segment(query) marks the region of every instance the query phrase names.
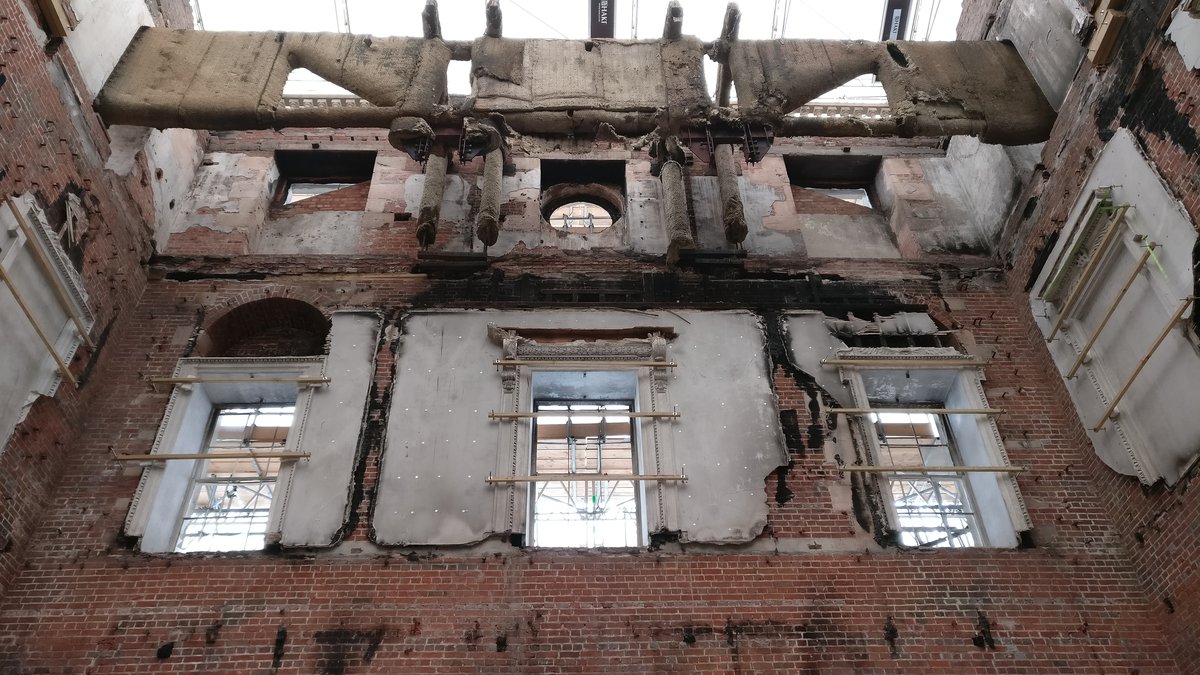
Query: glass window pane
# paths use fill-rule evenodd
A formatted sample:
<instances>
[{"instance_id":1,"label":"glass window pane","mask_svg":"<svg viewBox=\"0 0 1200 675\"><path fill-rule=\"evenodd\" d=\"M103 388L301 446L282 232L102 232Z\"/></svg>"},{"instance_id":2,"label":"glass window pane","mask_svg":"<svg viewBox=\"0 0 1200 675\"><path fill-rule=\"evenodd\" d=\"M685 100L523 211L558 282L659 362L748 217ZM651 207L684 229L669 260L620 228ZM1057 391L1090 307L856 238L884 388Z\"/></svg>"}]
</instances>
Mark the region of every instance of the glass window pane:
<instances>
[{"instance_id":1,"label":"glass window pane","mask_svg":"<svg viewBox=\"0 0 1200 675\"><path fill-rule=\"evenodd\" d=\"M261 549L264 545L272 498L281 463L280 458L258 458L233 455L284 450L294 417L294 406L273 404L253 407L227 407L216 411L213 429L200 453L206 457L198 460L175 552L211 552Z\"/></svg>"},{"instance_id":2,"label":"glass window pane","mask_svg":"<svg viewBox=\"0 0 1200 675\"><path fill-rule=\"evenodd\" d=\"M975 516L965 477L962 473L944 471L930 472L922 471L922 467L947 467L962 464L959 454L953 445L942 415L923 413L881 412L871 416L879 442L880 465L897 467L897 473L887 474L888 490L891 494L900 543L910 546L945 547L975 546L980 544Z\"/></svg>"},{"instance_id":3,"label":"glass window pane","mask_svg":"<svg viewBox=\"0 0 1200 675\"><path fill-rule=\"evenodd\" d=\"M606 229L612 225L613 220L607 209L595 203L584 201L576 201L561 206L554 210L548 219L551 226L556 229L569 232L584 233L591 231Z\"/></svg>"},{"instance_id":4,"label":"glass window pane","mask_svg":"<svg viewBox=\"0 0 1200 675\"><path fill-rule=\"evenodd\" d=\"M531 543L536 546L589 548L600 547L628 547L640 545L639 534L638 484L627 480L553 480L531 484ZM600 412L631 412L632 404L628 402L587 402L537 401L534 406L537 412L565 412L562 416L536 418L532 468L535 474L563 474L585 476L589 474L636 474L631 420L627 415L615 416L596 414Z\"/></svg>"}]
</instances>

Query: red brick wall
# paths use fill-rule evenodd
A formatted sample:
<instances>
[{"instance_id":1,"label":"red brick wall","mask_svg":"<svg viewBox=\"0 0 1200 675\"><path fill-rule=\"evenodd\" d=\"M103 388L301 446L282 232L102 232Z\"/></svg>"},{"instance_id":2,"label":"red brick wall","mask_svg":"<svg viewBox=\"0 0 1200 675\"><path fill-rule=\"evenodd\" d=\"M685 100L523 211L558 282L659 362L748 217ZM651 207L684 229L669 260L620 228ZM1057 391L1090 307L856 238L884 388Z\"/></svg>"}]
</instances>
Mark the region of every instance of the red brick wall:
<instances>
[{"instance_id":1,"label":"red brick wall","mask_svg":"<svg viewBox=\"0 0 1200 675\"><path fill-rule=\"evenodd\" d=\"M702 552L670 550L624 554L513 550L480 556L383 550L370 545L370 515L382 439L370 435L350 532L337 555L296 556L258 553L184 557L140 555L118 537L139 470L111 462L109 452L148 452L169 393L144 381L170 372L196 326L231 306L268 296L286 296L312 303L326 312L343 306L382 307L391 315L456 286L411 275L339 272L328 277L255 282L214 279L151 282L127 331L98 376L107 395L94 406L20 576L0 607L0 657L29 671L86 662L93 673L178 672L206 668L229 672L270 671L279 627L286 629L278 673L435 671L558 672L796 672L797 668L875 672L1175 672L1159 625L1090 479L1101 469L1066 407L1050 405L1058 394L1046 357L1003 283L985 274L932 282L916 264L875 263L853 266L862 281L937 310L940 321L972 331L975 342L998 349L986 383L992 402L1011 411L999 422L1014 463L1031 467L1018 481L1038 531L1038 548L1012 551L849 552L811 543L862 536L852 514L832 508L826 487L841 480L821 450L811 446L811 388L778 364L775 381L786 423L794 464L784 478L793 498L777 503L777 477L765 477L771 511L761 550ZM381 353L369 419L379 421L394 358L386 347ZM975 647L982 612L995 647ZM885 636L889 619L897 633L894 655ZM561 260L564 278L587 268ZM171 657L159 660L155 651L173 641Z\"/></svg>"},{"instance_id":2,"label":"red brick wall","mask_svg":"<svg viewBox=\"0 0 1200 675\"><path fill-rule=\"evenodd\" d=\"M946 255L905 262L750 258L745 279L723 280L665 271L661 262L611 252L515 251L470 280L444 280L411 274L413 221L398 221L378 238L397 246L362 256L244 256L159 259L145 282L147 189L140 181L117 182L81 151L40 169L27 162L0 180L5 192L78 184L94 194L97 235L85 252L85 273L101 328L118 319L84 390L39 402L0 461L0 524L7 528L0 564L6 589L0 604L0 673L92 673L690 672L1196 673L1198 507L1194 490L1143 488L1103 467L1090 446L1033 323L1022 288L1042 236L1056 228L1101 144L1090 113L1074 115L1064 105L1064 120L1046 147L1056 169L1037 191L1044 196L1027 223L1012 222L1006 242L1011 273L991 259ZM139 554L120 532L141 468L112 462L111 453L149 452L170 392L146 381L170 373L198 328L230 308L265 297L291 297L324 311L350 307L380 308L394 321L410 308L445 306L540 306L560 302L606 302L628 307L745 307L760 311L769 323L784 309L844 310L848 303L922 306L992 358L985 386L991 404L1009 411L997 421L1012 462L1030 469L1017 479L1034 526L1032 549L903 552L851 548L863 534L854 514L835 504L828 488L845 484L814 435L830 433L819 390L769 344L791 466L764 479L768 526L754 546L706 551L674 548L621 554L497 548L495 553L383 550L370 544L370 519L382 445L383 410L397 357L387 347L380 351L349 530L338 551L176 556ZM17 36L17 51L0 55L8 81L0 90L0 150L5 158L37 158L47 119L66 130L71 123L46 79L46 55L25 34L11 0L0 0L0 27ZM1139 133L1169 177L1185 182L1195 157L1148 128ZM299 140L380 143L378 135L288 133ZM1168 47L1152 54L1164 72L1175 73ZM1080 88L1067 104L1091 111ZM103 150L103 132L89 125L87 136ZM818 275L843 280L818 293Z\"/></svg>"},{"instance_id":3,"label":"red brick wall","mask_svg":"<svg viewBox=\"0 0 1200 675\"><path fill-rule=\"evenodd\" d=\"M77 391L65 383L54 398L39 398L0 455L0 593L21 570L28 540L41 520L64 467L77 451L76 438L91 401L103 394L104 382L93 369L121 337L146 281L141 263L151 254L150 234L154 216L153 201L144 158L127 178L103 170L109 151L107 133L90 110L80 110L74 99L88 100L82 78L68 49L48 44L44 35L32 33L28 26L40 23L38 3L30 0L0 0L0 72L4 80L0 87L0 194L33 193L44 209L65 198L67 190L79 194L87 215L86 227L81 224L83 245L82 277L96 321L92 333L98 349L81 348L69 364L84 385ZM184 2L171 13L187 12ZM24 320L19 317L3 317L3 321Z\"/></svg>"},{"instance_id":4,"label":"red brick wall","mask_svg":"<svg viewBox=\"0 0 1200 675\"><path fill-rule=\"evenodd\" d=\"M1120 50L1111 65L1099 71L1086 62L1060 111L1059 120L1043 154L1043 163L1052 168L1024 190L1021 201L1036 200L1028 219L1017 213L1007 227L1004 252L1012 267L1009 278L1014 306L1021 307L1026 298L1025 283L1035 271L1032 265L1051 234L1061 229L1110 133L1121 127L1130 129L1162 178L1184 206L1194 223L1200 223L1200 106L1200 72L1186 68L1175 46L1161 37L1176 2L1131 2L1126 8L1131 19L1122 33ZM1195 673L1200 663L1200 567L1195 563L1200 546L1200 496L1192 487L1197 477L1195 469L1171 489L1161 483L1146 489L1134 478L1116 474L1089 456L1078 470L1085 470L1097 489L1118 543L1128 549L1142 585L1142 601L1155 619L1164 623L1169 644L1181 668ZM1061 383L1053 380L1047 405L1071 409L1071 402ZM1016 316L1032 337L1038 334L1026 309ZM1090 451L1084 430L1075 425L1071 441ZM1044 365L1047 372L1056 372L1047 358Z\"/></svg>"}]
</instances>

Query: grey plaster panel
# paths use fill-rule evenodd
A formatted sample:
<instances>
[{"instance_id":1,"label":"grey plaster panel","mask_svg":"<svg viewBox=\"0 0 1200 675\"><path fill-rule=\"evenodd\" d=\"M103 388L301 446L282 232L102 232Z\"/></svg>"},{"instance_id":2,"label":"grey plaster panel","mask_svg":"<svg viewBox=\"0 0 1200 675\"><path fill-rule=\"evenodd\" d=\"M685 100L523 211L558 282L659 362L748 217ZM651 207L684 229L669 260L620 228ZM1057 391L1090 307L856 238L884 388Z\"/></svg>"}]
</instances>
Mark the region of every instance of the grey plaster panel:
<instances>
[{"instance_id":1,"label":"grey plaster panel","mask_svg":"<svg viewBox=\"0 0 1200 675\"><path fill-rule=\"evenodd\" d=\"M355 479L353 474L359 451L359 438L366 414L367 400L375 369L375 357L381 318L373 313L335 312L332 317L329 354L326 358L326 375L331 379L330 384L314 389L298 450L311 453L311 457L298 463L293 473L281 522L281 545L286 546L325 546L332 543L345 523Z\"/></svg>"},{"instance_id":2,"label":"grey plaster panel","mask_svg":"<svg viewBox=\"0 0 1200 675\"><path fill-rule=\"evenodd\" d=\"M753 540L765 526L767 511L764 478L787 460L778 413L777 401L771 386L772 373L768 370L764 336L757 317L747 312L679 312L688 323L678 326L679 336L669 347L669 358L680 365L672 373L669 390L683 417L672 431L675 455L689 479L678 491L679 526L688 542L735 543Z\"/></svg>"},{"instance_id":3,"label":"grey plaster panel","mask_svg":"<svg viewBox=\"0 0 1200 675\"><path fill-rule=\"evenodd\" d=\"M725 236L722 212L722 205L717 176L712 176L691 176L692 190L690 204L693 212L697 246L702 249L719 249L731 247Z\"/></svg>"},{"instance_id":4,"label":"grey plaster panel","mask_svg":"<svg viewBox=\"0 0 1200 675\"><path fill-rule=\"evenodd\" d=\"M837 368L821 366L820 360L836 358L839 350L847 349L847 345L832 334L825 322L830 318L818 312L808 312L787 315L786 324L794 365L815 378L818 384L822 387L843 407L851 407L853 403L852 393L840 380Z\"/></svg>"},{"instance_id":5,"label":"grey plaster panel","mask_svg":"<svg viewBox=\"0 0 1200 675\"><path fill-rule=\"evenodd\" d=\"M1063 102L1086 50L1075 35L1080 19L1086 14L1075 0L1012 0L995 34L996 39L1012 41L1050 105L1057 110Z\"/></svg>"},{"instance_id":6,"label":"grey plaster panel","mask_svg":"<svg viewBox=\"0 0 1200 675\"><path fill-rule=\"evenodd\" d=\"M1137 378L1118 408L1119 418L1099 432L1091 431L1110 399L1130 375L1184 297L1192 293L1192 253L1196 240L1195 226L1145 158L1130 132L1121 128L1107 144L1080 194L1087 194L1098 187L1113 186L1114 202L1133 205L1126 215L1127 228L1103 265L1104 269L1067 326L1068 330L1048 346L1061 373L1069 370L1079 351L1114 297L1143 250L1132 234L1139 233L1161 245L1120 304L1092 350L1094 358L1065 383L1098 455L1114 470L1152 483L1160 477L1173 484L1200 446L1200 416L1194 415L1195 383L1200 381L1200 350L1180 325L1174 328ZM1045 334L1058 314L1035 297L1032 301L1035 319ZM1074 223L1084 205L1082 198L1066 221ZM1050 260L1054 261L1071 237L1064 235ZM1039 289L1053 265L1048 263L1035 289ZM1184 317L1190 321L1194 307Z\"/></svg>"},{"instance_id":7,"label":"grey plaster panel","mask_svg":"<svg viewBox=\"0 0 1200 675\"><path fill-rule=\"evenodd\" d=\"M495 490L483 480L497 465L497 449L513 427L487 420L487 414L501 405L502 385L492 361L500 356L500 348L487 339L487 323L521 327L612 328L654 325L671 326L680 335L669 347L669 358L679 364L670 372L668 389L684 418L660 425L660 433L669 434L677 465L664 471L686 470L690 481L676 488L678 527L688 541L727 543L747 541L758 535L766 521L765 476L787 460L774 395L770 388L762 332L755 316L744 312L627 312L607 310L517 312L471 311L416 313L405 319L373 525L379 544L468 544L506 530L503 513L497 513ZM528 392L522 392L522 409L529 409Z\"/></svg>"},{"instance_id":8,"label":"grey plaster panel","mask_svg":"<svg viewBox=\"0 0 1200 675\"><path fill-rule=\"evenodd\" d=\"M1181 6L1175 13L1168 28L1167 33L1176 46L1187 67L1191 69L1200 68L1200 16L1193 15Z\"/></svg>"},{"instance_id":9,"label":"grey plaster panel","mask_svg":"<svg viewBox=\"0 0 1200 675\"><path fill-rule=\"evenodd\" d=\"M663 220L661 204L661 182L657 179L635 179L627 172L626 179L628 187L627 210L625 220L630 246L633 251L653 255L661 255L666 253L668 244Z\"/></svg>"}]
</instances>

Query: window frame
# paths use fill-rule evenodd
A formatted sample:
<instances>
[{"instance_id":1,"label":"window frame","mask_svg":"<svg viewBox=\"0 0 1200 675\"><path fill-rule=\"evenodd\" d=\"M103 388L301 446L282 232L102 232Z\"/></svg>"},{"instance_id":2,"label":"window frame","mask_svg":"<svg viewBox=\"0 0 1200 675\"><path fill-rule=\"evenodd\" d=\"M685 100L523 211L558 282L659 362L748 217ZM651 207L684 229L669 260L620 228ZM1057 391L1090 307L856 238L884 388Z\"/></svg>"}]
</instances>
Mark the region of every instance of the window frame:
<instances>
[{"instance_id":1,"label":"window frame","mask_svg":"<svg viewBox=\"0 0 1200 675\"><path fill-rule=\"evenodd\" d=\"M273 504L279 475L286 460L279 458L265 460L276 465L275 476L261 477L258 481L239 479L230 477L223 482L218 478L207 478L212 460L220 457L220 453L213 451L218 441L216 436L221 418L227 411L252 410L255 415L264 414L260 411L272 408L289 409L288 415L292 418L282 446L270 451L283 451L288 449L288 443L295 421L295 400L288 402L226 403L214 404L211 409L211 419L197 454L202 456L195 461L191 478L185 492L185 498L176 530L174 553L204 552L227 552L260 550L252 548L215 548L180 550L190 520L200 520L193 516L199 491L206 485L226 486L247 484L257 482L264 485L270 482L272 495L268 499ZM270 511L268 507L266 527L269 527ZM246 539L253 537L255 533L247 532Z\"/></svg>"},{"instance_id":2,"label":"window frame","mask_svg":"<svg viewBox=\"0 0 1200 675\"><path fill-rule=\"evenodd\" d=\"M971 409L989 408L982 384L985 377L981 366L939 365L939 360L961 360L964 355L951 348L861 348L837 351L838 358L845 360L863 359L863 366L843 365L838 368L843 382L848 385L855 407L872 409L901 406L914 409L939 407ZM1014 474L963 472L955 472L969 487L979 543L965 548L1015 548L1021 544L1021 533L1030 530L1032 526ZM900 372L908 379L919 380L923 373L928 377L951 377L943 373L952 372L954 380L942 401L913 399L899 394L885 405L868 395L863 375L886 370ZM971 444L972 454L983 459L968 460L965 437L956 438L963 466L1011 466L994 418L989 415L963 415L964 425L975 419L975 425L963 428L978 431L978 438ZM868 415L855 415L850 425L857 431L868 465L876 467L888 467L874 427ZM890 478L883 472L875 473L873 482L880 496L888 531L899 539L900 520L891 497ZM876 363L890 359L929 361L928 367L886 368ZM995 482L995 492L989 497L992 504L988 511L977 497L981 485L990 487L983 477L988 477ZM949 434L963 436L947 421L945 425ZM1003 505L1003 518L999 511L996 501ZM903 547L921 549L931 548L924 546Z\"/></svg>"},{"instance_id":3,"label":"window frame","mask_svg":"<svg viewBox=\"0 0 1200 675\"><path fill-rule=\"evenodd\" d=\"M87 292L79 272L75 269L43 212L30 195L11 196L9 204L0 203L0 264L38 320L38 325L45 333L62 363L70 364L84 339L71 316L76 316L88 332L94 327L95 317L89 305ZM12 427L0 422L0 454L4 450L12 432L23 419L33 401L39 396L54 396L64 377L55 359L39 343L36 347L38 354L36 372L28 376L28 382L17 382L14 386L27 388L29 393L23 404L13 416ZM38 342L33 326L20 311L14 311L7 328L26 333L31 343ZM7 284L0 283L0 294L16 308L16 301ZM52 288L55 283L61 288L70 307L64 305ZM10 205L18 211L28 228L22 228ZM44 267L39 257L49 263L49 269Z\"/></svg>"},{"instance_id":4,"label":"window frame","mask_svg":"<svg viewBox=\"0 0 1200 675\"><path fill-rule=\"evenodd\" d=\"M889 510L889 518L898 536L903 539L906 532L925 531L946 532L944 539L949 546L930 545L938 542L905 543L905 545L920 548L968 548L986 545L985 534L979 523L977 503L969 479L964 472L944 471L911 471L880 474L881 483L888 489L883 489L884 502ZM944 527L916 527L905 525L895 497L895 484L905 481L923 480L930 483L932 490L938 494L938 507L936 513ZM928 418L936 433L943 438L947 458L946 465L961 466L965 464L946 414L927 412L905 412L910 417L921 415ZM957 535L952 534L948 520L953 517L953 511L941 503L941 489L939 482L950 480L959 484L959 498L967 510L959 516L968 522L967 529ZM872 425L878 430L875 437L885 439L877 445L880 449L877 461L883 461L885 455L884 448L890 449L891 445L886 439L902 437L885 435L882 426L889 423L880 418L871 420ZM959 546L952 544L953 539L964 533L975 539L976 543ZM936 409L940 403L929 403L912 407ZM872 402L872 407L886 415L886 407ZM938 466L929 464L923 455L920 463L925 466ZM880 416L872 412L869 418ZM889 461L889 465L895 466L895 462Z\"/></svg>"},{"instance_id":5,"label":"window frame","mask_svg":"<svg viewBox=\"0 0 1200 675\"><path fill-rule=\"evenodd\" d=\"M278 172L278 180L271 202L272 208L285 209L308 199L288 201L293 184L306 184L323 185L336 184L341 187L310 196L310 198L373 181L378 153L372 150L293 150L281 149L274 152L275 166Z\"/></svg>"},{"instance_id":6,"label":"window frame","mask_svg":"<svg viewBox=\"0 0 1200 675\"><path fill-rule=\"evenodd\" d=\"M542 482L530 483L527 487L527 521L526 529L528 546L535 548L568 548L582 550L590 550L608 548L637 548L647 544L645 517L645 492L643 481L607 481L599 480L593 482L600 483L628 482L632 485L635 510L634 535L635 542L632 546L572 545L538 543L535 533L537 524L537 494ZM629 412L638 412L637 399L583 399L573 398L533 398L530 411L539 412L539 404L546 403L569 405L593 403L603 405L626 404ZM641 448L640 429L637 418L629 417L631 476L644 474ZM538 418L534 416L531 420L528 476L538 476ZM589 473L569 469L563 473L585 475ZM604 465L598 460L598 473L602 473ZM569 488L573 485L581 483L563 483ZM612 372L599 370L582 372ZM609 415L595 415L603 418ZM536 376L537 370L530 374Z\"/></svg>"},{"instance_id":7,"label":"window frame","mask_svg":"<svg viewBox=\"0 0 1200 675\"><path fill-rule=\"evenodd\" d=\"M523 329L489 326L489 337L500 346L503 359L528 362L532 365L499 367L502 387L498 411L513 412L532 411L535 374L545 372L636 372L634 411L655 413L675 410L669 393L670 368L626 365L632 361L667 361L668 338L660 332L651 333L644 338L607 338L580 333L579 340L539 343L520 335ZM657 417L631 419L631 433L640 473L652 472L659 475L672 472L677 463L669 420ZM648 545L652 532L674 529L670 524L678 522L675 487L673 482L635 481L641 499L640 522L638 549ZM497 485L493 491L493 532L510 532L523 545L529 545L532 533L531 489ZM499 433L494 476L531 475L535 418L512 421L512 434ZM675 331L664 329L673 339ZM556 363L571 360L571 366Z\"/></svg>"},{"instance_id":8,"label":"window frame","mask_svg":"<svg viewBox=\"0 0 1200 675\"><path fill-rule=\"evenodd\" d=\"M125 522L125 534L141 538L140 551L160 553L175 553L180 525L191 498L192 480L202 463L215 411L224 405L257 404L260 398L295 398L295 410L292 424L283 451L292 452L299 448L312 402L314 387L284 382L240 383L201 383L174 384L150 454L195 454L197 459L143 462L143 471ZM174 378L272 378L279 379L320 377L325 374L326 356L314 357L234 358L186 358L180 360L174 372ZM267 547L278 541L296 467L307 458L281 462L265 538Z\"/></svg>"},{"instance_id":9,"label":"window frame","mask_svg":"<svg viewBox=\"0 0 1200 675\"><path fill-rule=\"evenodd\" d=\"M880 202L876 184L881 169L883 157L879 155L847 155L791 153L783 156L786 174L790 186L810 191L881 213ZM867 204L830 193L837 190L861 190L866 194Z\"/></svg>"}]
</instances>

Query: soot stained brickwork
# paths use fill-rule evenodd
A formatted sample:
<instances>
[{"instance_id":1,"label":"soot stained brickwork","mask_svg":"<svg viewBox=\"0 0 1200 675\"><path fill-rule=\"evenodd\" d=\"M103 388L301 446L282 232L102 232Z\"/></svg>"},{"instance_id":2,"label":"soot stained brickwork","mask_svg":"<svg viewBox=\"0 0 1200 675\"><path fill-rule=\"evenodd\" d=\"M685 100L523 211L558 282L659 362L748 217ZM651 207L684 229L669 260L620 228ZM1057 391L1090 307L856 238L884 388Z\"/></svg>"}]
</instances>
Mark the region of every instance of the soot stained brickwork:
<instances>
[{"instance_id":1,"label":"soot stained brickwork","mask_svg":"<svg viewBox=\"0 0 1200 675\"><path fill-rule=\"evenodd\" d=\"M105 170L106 131L61 96L63 83L79 85L68 48L49 56L35 28L38 3L0 0L0 28L12 47L1 56L0 185L7 194L32 191L45 208L74 191L89 211L82 270L97 320L95 353L82 349L70 366L86 383L37 402L0 457L0 673L105 673L266 672L284 675L414 672L945 673L1200 673L1200 576L1195 565L1200 507L1191 474L1170 489L1115 474L1096 457L1030 313L1026 285L1042 251L1060 229L1108 135L1128 127L1195 222L1199 216L1196 149L1187 145L1200 83L1161 35L1167 2L1129 2L1129 31L1115 62L1102 72L1084 63L1037 165L1028 172L995 252L970 255L923 251L915 241L898 241L901 259L855 259L852 240L844 257L806 258L802 247L753 249L720 273L668 267L662 255L626 247L583 249L537 244L532 234L476 269L424 275L411 212L421 165L386 146L384 132L317 130L223 132L212 137L206 151L268 158L275 149L375 149L381 164L372 180L288 207L270 206L264 183L262 209L231 228L214 220L174 229L164 255L153 255L154 174L138 162L127 179ZM444 308L594 308L627 310L739 309L759 318L788 461L754 485L767 505L767 528L750 544L720 548L656 539L653 547L619 551L524 549L500 539L465 548L378 547L372 532L387 425L408 311ZM297 355L323 353L330 314L347 308L379 311L385 318L366 404L347 517L335 548L187 555L142 553L122 529L143 468L111 457L150 452L171 391L149 379L171 375L180 357ZM946 344L988 360L983 387L1011 463L1027 469L1016 478L1032 526L1016 549L900 550L887 540L874 481L840 472L834 454L855 434L784 333L783 318L797 311L817 311L846 322L910 311L930 314ZM589 157L625 161L629 206L656 199L645 157L621 147L586 152L578 139L563 139L559 148L527 146L501 200L511 226L537 231L536 159ZM776 244L802 227L799 215L862 215L790 186L782 161L768 157L741 185L762 240ZM452 167L449 180L462 187L430 250L445 252L470 241L482 161ZM941 154L928 140L804 139L780 143L786 152L843 149L917 162ZM258 245L294 216L352 223L351 229L317 238L326 249L278 253ZM1011 0L964 3L963 37L981 38ZM691 191L693 227L700 236L706 226L704 182ZM907 224L879 218L877 235L894 243ZM162 3L172 23L187 15L182 4ZM698 180L710 175L698 162L688 172Z\"/></svg>"}]
</instances>

